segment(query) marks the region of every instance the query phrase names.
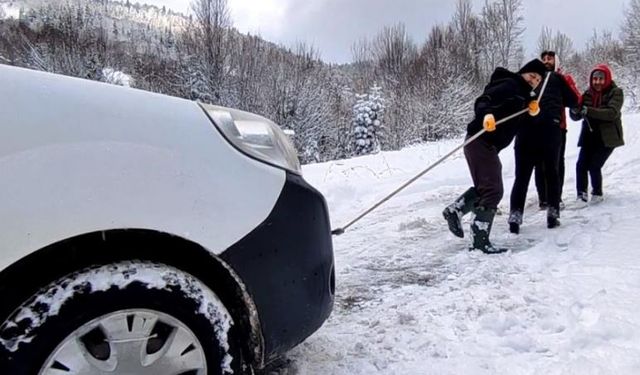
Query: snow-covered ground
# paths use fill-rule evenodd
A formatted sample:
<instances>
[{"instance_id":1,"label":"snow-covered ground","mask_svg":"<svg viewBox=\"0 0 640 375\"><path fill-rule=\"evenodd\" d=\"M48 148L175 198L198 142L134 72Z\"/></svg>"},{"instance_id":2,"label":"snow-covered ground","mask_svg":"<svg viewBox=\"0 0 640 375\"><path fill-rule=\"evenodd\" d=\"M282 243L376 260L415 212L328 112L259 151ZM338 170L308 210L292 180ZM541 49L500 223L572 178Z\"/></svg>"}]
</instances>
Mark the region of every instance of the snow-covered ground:
<instances>
[{"instance_id":1,"label":"snow-covered ground","mask_svg":"<svg viewBox=\"0 0 640 375\"><path fill-rule=\"evenodd\" d=\"M513 251L498 256L467 251L468 237L462 240L450 234L441 215L442 209L472 184L461 151L369 215L334 240L337 286L336 304L332 316L318 332L289 354L290 364L279 372L292 374L640 374L640 224L640 129L640 114L624 116L626 146L616 149L605 167L605 202L579 209L574 201L578 124L570 124L564 197L568 208L562 212L562 227L547 230L545 213L538 210L535 189L532 182L521 235L507 233L508 196L514 178L513 148L502 151L506 192L500 207L504 214L497 216L492 236L495 244L511 247ZM305 178L322 191L327 198L334 228L343 225L460 143L456 140L341 161L305 166Z\"/></svg>"}]
</instances>

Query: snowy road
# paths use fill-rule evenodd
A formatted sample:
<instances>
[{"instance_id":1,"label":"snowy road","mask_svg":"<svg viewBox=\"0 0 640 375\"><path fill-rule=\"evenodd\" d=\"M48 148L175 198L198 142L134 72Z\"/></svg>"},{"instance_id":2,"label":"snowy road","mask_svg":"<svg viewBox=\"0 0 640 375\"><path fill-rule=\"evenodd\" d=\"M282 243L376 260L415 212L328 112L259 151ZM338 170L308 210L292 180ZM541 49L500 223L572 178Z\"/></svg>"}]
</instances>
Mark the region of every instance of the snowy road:
<instances>
[{"instance_id":1,"label":"snowy road","mask_svg":"<svg viewBox=\"0 0 640 375\"><path fill-rule=\"evenodd\" d=\"M568 208L562 213L560 229L546 230L545 213L538 210L535 189L531 187L521 235L509 235L505 215L497 216L492 237L495 243L514 249L509 253L491 256L466 250L468 238L458 239L449 233L441 216L442 208L470 186L470 178L461 152L334 239L337 274L336 306L330 319L318 332L289 354L289 365L280 374L640 374L640 366L640 240L640 131L636 128L640 115L625 115L627 145L616 150L605 168L605 202L579 209L574 202L577 124L571 124L567 149L567 173L564 196ZM452 141L342 161L305 166L305 177L327 197L334 227L340 227L458 144ZM510 147L502 152L506 195L499 208L508 213L508 195L513 179L513 152Z\"/></svg>"}]
</instances>

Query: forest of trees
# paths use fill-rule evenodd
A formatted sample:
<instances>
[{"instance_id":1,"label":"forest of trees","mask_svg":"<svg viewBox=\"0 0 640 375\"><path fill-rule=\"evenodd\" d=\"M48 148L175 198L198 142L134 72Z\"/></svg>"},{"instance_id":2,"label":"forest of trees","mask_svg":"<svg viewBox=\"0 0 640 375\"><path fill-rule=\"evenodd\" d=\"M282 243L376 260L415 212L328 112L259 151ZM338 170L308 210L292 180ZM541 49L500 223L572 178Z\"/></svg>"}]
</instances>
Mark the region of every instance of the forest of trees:
<instances>
[{"instance_id":1,"label":"forest of trees","mask_svg":"<svg viewBox=\"0 0 640 375\"><path fill-rule=\"evenodd\" d=\"M465 130L474 100L495 67L500 66L516 69L525 59L522 43L524 17L522 0L487 0L479 13L474 13L470 0L457 0L456 10L448 23L432 27L421 42L412 40L403 23L384 27L369 38L353 42L353 63L340 65L323 63L313 46L302 44L286 49L254 35L243 34L234 29L226 0L193 0L191 15L185 16L166 9L124 1L102 0L63 0L54 2L31 0L30 5L22 8L17 18L0 17L0 63L20 66L90 79L130 85L137 88L245 110L260 114L295 132L294 142L303 163L338 159L380 150L396 150L411 144L458 136ZM588 70L598 61L612 64L618 82L625 90L629 110L638 108L640 61L640 0L630 0L619 40L609 31L587 31L594 34L583 50L577 50L568 36L549 28L542 28L537 49L555 49L562 58L563 69L573 74L583 90ZM370 147L363 147L362 110L376 103L363 103L370 97L383 105L375 120L375 135Z\"/></svg>"}]
</instances>

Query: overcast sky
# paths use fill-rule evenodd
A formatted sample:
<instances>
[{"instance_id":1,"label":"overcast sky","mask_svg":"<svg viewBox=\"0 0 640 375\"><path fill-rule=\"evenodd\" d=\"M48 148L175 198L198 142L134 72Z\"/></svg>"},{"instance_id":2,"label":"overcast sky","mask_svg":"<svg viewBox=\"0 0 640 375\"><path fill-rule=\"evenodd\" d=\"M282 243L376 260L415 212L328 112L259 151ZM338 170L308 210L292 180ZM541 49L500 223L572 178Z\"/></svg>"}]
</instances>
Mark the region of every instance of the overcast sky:
<instances>
[{"instance_id":1,"label":"overcast sky","mask_svg":"<svg viewBox=\"0 0 640 375\"><path fill-rule=\"evenodd\" d=\"M448 22L455 11L455 0L227 0L232 13L234 26L243 32L259 33L264 39L292 47L297 41L311 44L320 51L322 59L328 62L347 62L351 60L351 44L363 37L371 38L385 26L403 22L416 44L421 45L433 25ZM535 55L538 37L543 25L571 36L576 48L582 48L595 29L610 30L617 36L623 17L623 9L628 0L523 0L526 31L523 38L527 58ZM188 11L190 0L141 0L148 3L167 6L173 9L184 12ZM477 14L485 0L472 0Z\"/></svg>"}]
</instances>

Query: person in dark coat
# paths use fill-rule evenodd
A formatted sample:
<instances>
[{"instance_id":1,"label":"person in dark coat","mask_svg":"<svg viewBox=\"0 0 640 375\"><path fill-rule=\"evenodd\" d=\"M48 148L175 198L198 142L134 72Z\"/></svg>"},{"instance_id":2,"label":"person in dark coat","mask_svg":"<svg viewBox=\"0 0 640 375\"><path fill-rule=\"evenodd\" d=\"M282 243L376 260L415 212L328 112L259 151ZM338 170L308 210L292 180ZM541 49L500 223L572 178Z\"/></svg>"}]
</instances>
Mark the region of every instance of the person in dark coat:
<instances>
[{"instance_id":1,"label":"person in dark coat","mask_svg":"<svg viewBox=\"0 0 640 375\"><path fill-rule=\"evenodd\" d=\"M550 71L554 71L562 77L574 93L579 99L578 105L581 105L582 96L576 85L574 78L569 74L565 74L560 68L560 63L559 58L554 51L543 51L540 58ZM562 199L565 173L565 157L567 134L567 121L565 112L563 109L561 112L560 126L562 130L561 134L560 157L558 166L559 184L560 209L562 210L564 206ZM535 183L538 196L539 208L546 211L548 207L547 196L547 183L544 170L544 163L540 162L536 165L534 172ZM569 105L570 108L574 106Z\"/></svg>"},{"instance_id":2,"label":"person in dark coat","mask_svg":"<svg viewBox=\"0 0 640 375\"><path fill-rule=\"evenodd\" d=\"M539 116L525 118L516 137L515 146L515 178L510 197L510 214L508 220L509 228L512 233L518 233L523 220L524 209L528 187L534 168L538 168L544 176L543 186L538 186L539 194L544 196L547 204L547 228L553 228L559 226L561 184L559 170L564 134L562 127L565 107L576 107L580 100L580 95L575 85L570 84L573 80L555 71L555 53L546 50L542 55L550 75L543 95L540 101L541 112ZM540 92L541 86L535 91Z\"/></svg>"},{"instance_id":3,"label":"person in dark coat","mask_svg":"<svg viewBox=\"0 0 640 375\"><path fill-rule=\"evenodd\" d=\"M596 203L601 202L603 198L603 181L601 169L616 147L624 145L621 112L624 100L623 90L616 85L612 78L611 68L604 64L599 64L592 71L590 75L590 87L583 95L583 106L569 111L573 120L583 120L578 146L581 147L576 167L576 180L577 198L579 202L588 202L587 190L590 175L592 191L591 202Z\"/></svg>"},{"instance_id":4,"label":"person in dark coat","mask_svg":"<svg viewBox=\"0 0 640 375\"><path fill-rule=\"evenodd\" d=\"M507 250L494 247L488 239L498 204L503 196L502 167L498 153L511 143L517 132L521 117L517 117L496 126L496 121L529 107L531 115L539 112L538 103L532 99L536 94L531 90L539 85L546 70L544 64L536 58L526 64L516 73L503 68L496 68L482 95L476 99L474 107L475 118L467 125L467 139L483 130L487 131L478 138L464 147L464 153L474 185L443 210L443 214L451 232L458 237L464 237L461 220L464 215L472 211L476 214L471 224L472 242L471 250L479 250L490 254L503 252Z\"/></svg>"}]
</instances>

